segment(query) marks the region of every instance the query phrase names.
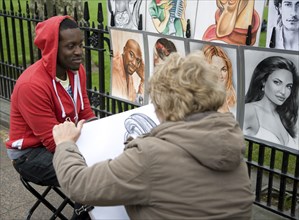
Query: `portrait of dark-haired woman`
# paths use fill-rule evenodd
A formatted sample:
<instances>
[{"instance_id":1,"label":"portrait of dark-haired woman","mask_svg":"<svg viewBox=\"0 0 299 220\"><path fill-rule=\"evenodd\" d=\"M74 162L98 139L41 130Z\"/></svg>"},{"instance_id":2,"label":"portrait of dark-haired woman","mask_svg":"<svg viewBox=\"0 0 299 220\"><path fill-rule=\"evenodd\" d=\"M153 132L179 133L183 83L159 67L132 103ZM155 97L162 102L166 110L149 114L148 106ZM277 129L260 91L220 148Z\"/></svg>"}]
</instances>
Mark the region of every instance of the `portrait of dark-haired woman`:
<instances>
[{"instance_id":1,"label":"portrait of dark-haired woman","mask_svg":"<svg viewBox=\"0 0 299 220\"><path fill-rule=\"evenodd\" d=\"M261 61L256 67L253 73L249 87L245 97L245 113L243 130L245 135L254 137L265 140L298 150L298 132L297 128L298 112L298 72L296 67L292 61L280 56L270 56Z\"/></svg>"},{"instance_id":2,"label":"portrait of dark-haired woman","mask_svg":"<svg viewBox=\"0 0 299 220\"><path fill-rule=\"evenodd\" d=\"M156 42L154 46L154 54L153 52L154 58L154 66L155 66L160 62L163 60L164 60L173 52L177 52L177 49L175 45L172 41L165 38L159 38Z\"/></svg>"}]
</instances>

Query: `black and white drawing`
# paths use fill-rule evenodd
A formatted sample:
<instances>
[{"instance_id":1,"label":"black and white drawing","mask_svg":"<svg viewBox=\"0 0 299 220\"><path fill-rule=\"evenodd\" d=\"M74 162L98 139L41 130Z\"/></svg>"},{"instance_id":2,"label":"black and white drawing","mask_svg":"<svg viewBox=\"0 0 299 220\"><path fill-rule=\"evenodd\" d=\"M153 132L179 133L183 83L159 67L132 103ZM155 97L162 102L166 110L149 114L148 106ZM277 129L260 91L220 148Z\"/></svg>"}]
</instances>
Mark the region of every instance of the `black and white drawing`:
<instances>
[{"instance_id":1,"label":"black and white drawing","mask_svg":"<svg viewBox=\"0 0 299 220\"><path fill-rule=\"evenodd\" d=\"M142 30L143 28L143 12L142 8L144 9L145 6L141 7L144 3L142 0L107 0L108 12L108 20L110 24L110 26L114 27L130 29L135 30Z\"/></svg>"},{"instance_id":2,"label":"black and white drawing","mask_svg":"<svg viewBox=\"0 0 299 220\"><path fill-rule=\"evenodd\" d=\"M124 121L124 126L126 130L126 132L124 136L124 140L126 140L130 137L135 138L143 134L145 134L151 131L151 129L157 126L157 125L150 117L145 114L141 113L135 113L131 115Z\"/></svg>"},{"instance_id":3,"label":"black and white drawing","mask_svg":"<svg viewBox=\"0 0 299 220\"><path fill-rule=\"evenodd\" d=\"M266 46L271 48L291 50L298 51L299 49L299 0L269 0L268 16L267 39Z\"/></svg>"},{"instance_id":4,"label":"black and white drawing","mask_svg":"<svg viewBox=\"0 0 299 220\"><path fill-rule=\"evenodd\" d=\"M245 135L269 142L273 144L294 149L299 150L298 143L298 86L299 75L298 71L299 57L298 53L284 53L278 50L252 49L244 49L244 61L245 84L244 117L243 131Z\"/></svg>"}]
</instances>

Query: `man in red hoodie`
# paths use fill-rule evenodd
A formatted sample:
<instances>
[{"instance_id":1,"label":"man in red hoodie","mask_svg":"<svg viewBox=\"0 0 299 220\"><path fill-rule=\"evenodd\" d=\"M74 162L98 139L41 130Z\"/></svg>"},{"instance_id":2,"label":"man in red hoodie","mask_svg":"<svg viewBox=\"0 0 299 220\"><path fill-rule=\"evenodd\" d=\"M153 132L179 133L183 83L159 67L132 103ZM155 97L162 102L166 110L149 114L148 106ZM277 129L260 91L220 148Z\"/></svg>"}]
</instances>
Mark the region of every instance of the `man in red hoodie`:
<instances>
[{"instance_id":1,"label":"man in red hoodie","mask_svg":"<svg viewBox=\"0 0 299 220\"><path fill-rule=\"evenodd\" d=\"M74 20L68 16L55 16L37 24L36 29L36 36L34 43L42 51L42 58L26 69L17 80L11 99L10 125L9 140L6 142L8 157L13 161L13 165L23 178L40 185L50 185L59 186L53 166L52 161L56 146L52 136L52 129L54 125L61 123L67 120L77 123L78 120L85 119L87 120L95 117L90 105L86 90L86 77L84 68L82 64L83 46L83 34Z\"/></svg>"}]
</instances>

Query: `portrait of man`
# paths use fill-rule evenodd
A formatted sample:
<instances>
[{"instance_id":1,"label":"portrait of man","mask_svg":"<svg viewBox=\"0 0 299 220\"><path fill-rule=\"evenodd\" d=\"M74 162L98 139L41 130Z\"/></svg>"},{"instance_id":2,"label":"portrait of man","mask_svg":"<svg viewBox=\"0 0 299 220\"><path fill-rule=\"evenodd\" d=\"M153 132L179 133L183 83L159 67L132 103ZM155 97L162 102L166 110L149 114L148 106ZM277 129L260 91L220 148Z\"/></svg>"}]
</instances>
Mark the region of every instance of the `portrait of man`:
<instances>
[{"instance_id":1,"label":"portrait of man","mask_svg":"<svg viewBox=\"0 0 299 220\"><path fill-rule=\"evenodd\" d=\"M140 104L144 104L144 74L145 70L144 59L144 51L142 39L142 34L133 32L129 32L113 29L115 30L111 30L112 45L114 49L113 48L112 69L112 95Z\"/></svg>"},{"instance_id":2,"label":"portrait of man","mask_svg":"<svg viewBox=\"0 0 299 220\"><path fill-rule=\"evenodd\" d=\"M267 42L266 46L271 48L291 50L299 51L299 0L269 0L269 10L268 19L270 23L267 32Z\"/></svg>"}]
</instances>

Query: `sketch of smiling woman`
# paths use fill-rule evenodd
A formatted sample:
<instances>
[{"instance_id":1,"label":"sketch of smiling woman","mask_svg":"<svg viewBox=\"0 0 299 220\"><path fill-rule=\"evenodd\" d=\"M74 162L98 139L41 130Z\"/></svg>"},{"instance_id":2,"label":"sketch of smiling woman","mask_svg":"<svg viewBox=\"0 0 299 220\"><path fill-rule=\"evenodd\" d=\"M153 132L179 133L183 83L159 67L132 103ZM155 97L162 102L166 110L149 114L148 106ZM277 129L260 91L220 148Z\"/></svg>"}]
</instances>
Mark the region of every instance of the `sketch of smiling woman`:
<instances>
[{"instance_id":1,"label":"sketch of smiling woman","mask_svg":"<svg viewBox=\"0 0 299 220\"><path fill-rule=\"evenodd\" d=\"M251 136L286 146L291 148L298 149L298 132L296 127L296 123L298 118L298 73L295 65L289 60L283 57L277 56L272 56L264 59L256 66L252 76L248 91L245 97L245 114L243 131L245 135Z\"/></svg>"}]
</instances>

